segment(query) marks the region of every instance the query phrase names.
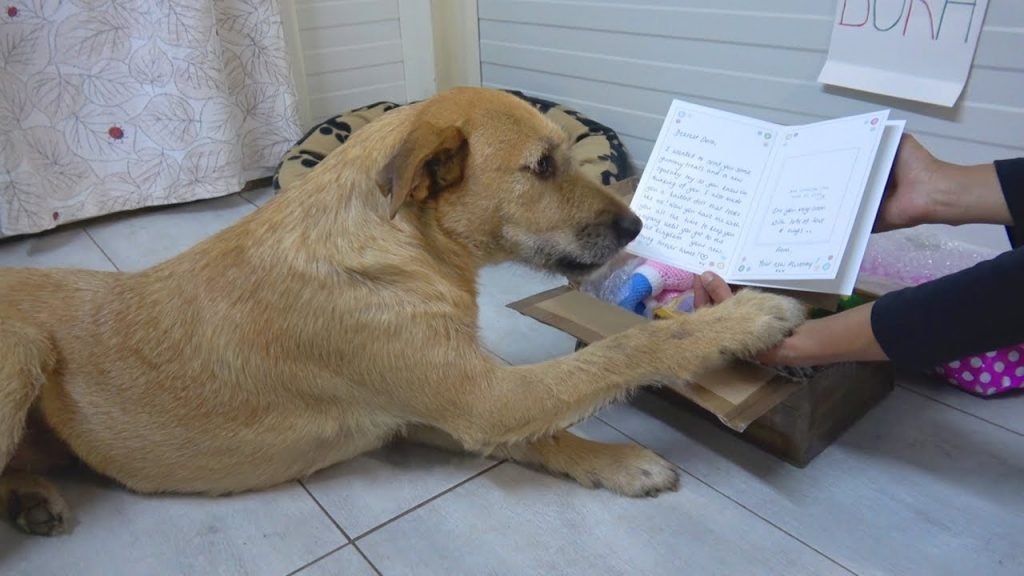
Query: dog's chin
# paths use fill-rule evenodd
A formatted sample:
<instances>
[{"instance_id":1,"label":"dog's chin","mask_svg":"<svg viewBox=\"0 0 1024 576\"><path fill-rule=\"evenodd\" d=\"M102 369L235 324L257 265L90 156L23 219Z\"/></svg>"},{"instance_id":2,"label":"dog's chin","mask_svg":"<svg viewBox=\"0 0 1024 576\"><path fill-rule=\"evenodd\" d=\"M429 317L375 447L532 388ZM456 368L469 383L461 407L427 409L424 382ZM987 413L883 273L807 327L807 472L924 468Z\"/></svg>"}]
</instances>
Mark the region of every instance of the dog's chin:
<instances>
[{"instance_id":1,"label":"dog's chin","mask_svg":"<svg viewBox=\"0 0 1024 576\"><path fill-rule=\"evenodd\" d=\"M600 268L605 262L592 262L569 256L562 256L554 261L553 268L555 272L568 276L587 276Z\"/></svg>"},{"instance_id":2,"label":"dog's chin","mask_svg":"<svg viewBox=\"0 0 1024 576\"><path fill-rule=\"evenodd\" d=\"M571 280L582 279L592 274L600 269L615 257L620 251L617 246L610 245L572 247L556 242L532 242L527 249L519 253L521 261L547 272L564 276Z\"/></svg>"},{"instance_id":3,"label":"dog's chin","mask_svg":"<svg viewBox=\"0 0 1024 576\"><path fill-rule=\"evenodd\" d=\"M574 256L564 255L553 260L548 267L552 272L557 273L571 279L582 279L598 270L605 264L607 260L596 261L590 260L585 260Z\"/></svg>"}]
</instances>

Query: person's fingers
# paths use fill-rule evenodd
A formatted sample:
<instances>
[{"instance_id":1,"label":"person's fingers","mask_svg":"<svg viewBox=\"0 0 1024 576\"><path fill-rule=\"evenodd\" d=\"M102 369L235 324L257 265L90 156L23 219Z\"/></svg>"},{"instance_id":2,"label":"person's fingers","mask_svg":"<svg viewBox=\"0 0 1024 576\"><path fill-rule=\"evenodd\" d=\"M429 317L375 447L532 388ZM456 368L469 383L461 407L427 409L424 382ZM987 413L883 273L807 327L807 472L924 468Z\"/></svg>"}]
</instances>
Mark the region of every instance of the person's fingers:
<instances>
[{"instance_id":1,"label":"person's fingers","mask_svg":"<svg viewBox=\"0 0 1024 576\"><path fill-rule=\"evenodd\" d=\"M816 365L813 361L793 352L793 350L796 346L793 342L793 337L790 337L775 347L766 351L760 353L755 356L756 361L767 366L797 368L810 368Z\"/></svg>"},{"instance_id":2,"label":"person's fingers","mask_svg":"<svg viewBox=\"0 0 1024 576\"><path fill-rule=\"evenodd\" d=\"M699 309L711 304L710 298L707 291L704 287L700 277L698 277L693 284L694 300L694 309Z\"/></svg>"},{"instance_id":3,"label":"person's fingers","mask_svg":"<svg viewBox=\"0 0 1024 576\"><path fill-rule=\"evenodd\" d=\"M708 271L702 274L700 278L700 282L707 293L710 301L715 304L719 304L732 297L732 290L722 277L712 272Z\"/></svg>"},{"instance_id":4,"label":"person's fingers","mask_svg":"<svg viewBox=\"0 0 1024 576\"><path fill-rule=\"evenodd\" d=\"M781 345L756 355L755 359L762 364L770 366L777 366L784 365L782 347Z\"/></svg>"}]
</instances>

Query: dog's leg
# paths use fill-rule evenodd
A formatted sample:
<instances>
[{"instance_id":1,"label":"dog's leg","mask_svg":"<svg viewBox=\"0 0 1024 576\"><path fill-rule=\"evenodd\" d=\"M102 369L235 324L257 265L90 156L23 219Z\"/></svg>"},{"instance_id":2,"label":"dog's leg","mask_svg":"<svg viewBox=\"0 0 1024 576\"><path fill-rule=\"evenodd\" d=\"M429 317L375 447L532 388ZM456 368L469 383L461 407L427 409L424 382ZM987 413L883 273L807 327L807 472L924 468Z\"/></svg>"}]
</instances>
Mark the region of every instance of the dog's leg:
<instances>
[{"instance_id":1,"label":"dog's leg","mask_svg":"<svg viewBox=\"0 0 1024 576\"><path fill-rule=\"evenodd\" d=\"M33 327L15 320L0 309L0 472L2 472L13 455L23 434L28 413L39 393L46 376L54 364L54 352L45 335Z\"/></svg>"},{"instance_id":2,"label":"dog's leg","mask_svg":"<svg viewBox=\"0 0 1024 576\"><path fill-rule=\"evenodd\" d=\"M651 451L635 444L615 444L590 441L563 430L551 436L533 441L498 447L485 455L495 460L508 460L545 470L556 475L566 476L589 488L603 487L620 494L633 497L654 496L665 491L675 491L678 486L678 473L673 465ZM407 440L453 452L466 452L465 448L456 440L442 431L426 427L410 427L405 436Z\"/></svg>"},{"instance_id":3,"label":"dog's leg","mask_svg":"<svg viewBox=\"0 0 1024 576\"><path fill-rule=\"evenodd\" d=\"M614 444L591 441L577 436L567 431L560 431L550 437L500 448L496 453L505 455L508 459L525 464L537 466L553 473L568 476L584 486L591 488L603 487L620 494L633 497L653 496L666 491L675 491L678 487L678 473L673 465L651 451L635 444Z\"/></svg>"},{"instance_id":4,"label":"dog's leg","mask_svg":"<svg viewBox=\"0 0 1024 576\"><path fill-rule=\"evenodd\" d=\"M59 438L46 423L40 409L31 409L27 417L25 431L14 454L7 464L6 470L25 472L38 475L47 475L71 469L79 462L66 443Z\"/></svg>"},{"instance_id":5,"label":"dog's leg","mask_svg":"<svg viewBox=\"0 0 1024 576\"><path fill-rule=\"evenodd\" d=\"M50 536L66 532L69 518L68 507L56 488L41 477L22 472L16 472L7 470L0 479L0 514L22 530L30 534Z\"/></svg>"},{"instance_id":6,"label":"dog's leg","mask_svg":"<svg viewBox=\"0 0 1024 576\"><path fill-rule=\"evenodd\" d=\"M45 334L29 325L13 320L13 315L0 312L0 514L25 531L33 534L50 535L61 533L66 530L67 507L63 499L53 486L38 476L12 470L9 465L22 440L28 415L45 379L55 362L54 353Z\"/></svg>"},{"instance_id":7,"label":"dog's leg","mask_svg":"<svg viewBox=\"0 0 1024 576\"><path fill-rule=\"evenodd\" d=\"M599 342L567 357L531 366L499 367L460 374L461 378L481 378L480 385L435 396L430 411L417 420L444 430L472 451L485 452L550 436L589 416L605 405L622 397L639 386L687 380L734 357L747 357L769 348L789 334L804 318L804 308L793 299L747 290L722 304L679 319L651 322Z\"/></svg>"}]
</instances>

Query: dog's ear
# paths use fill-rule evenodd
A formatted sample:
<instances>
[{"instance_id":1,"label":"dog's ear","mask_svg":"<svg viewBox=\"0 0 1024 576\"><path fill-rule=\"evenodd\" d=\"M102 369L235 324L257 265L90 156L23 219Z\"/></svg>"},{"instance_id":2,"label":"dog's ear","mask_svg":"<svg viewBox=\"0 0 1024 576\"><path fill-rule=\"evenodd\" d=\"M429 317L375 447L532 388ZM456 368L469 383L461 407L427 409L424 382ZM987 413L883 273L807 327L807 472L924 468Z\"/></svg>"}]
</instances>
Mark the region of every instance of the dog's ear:
<instances>
[{"instance_id":1,"label":"dog's ear","mask_svg":"<svg viewBox=\"0 0 1024 576\"><path fill-rule=\"evenodd\" d=\"M406 138L397 151L378 173L377 184L384 197L390 197L389 217L393 219L408 197L421 201L461 182L468 149L466 138L459 128L452 126L442 128L428 122L419 122Z\"/></svg>"}]
</instances>

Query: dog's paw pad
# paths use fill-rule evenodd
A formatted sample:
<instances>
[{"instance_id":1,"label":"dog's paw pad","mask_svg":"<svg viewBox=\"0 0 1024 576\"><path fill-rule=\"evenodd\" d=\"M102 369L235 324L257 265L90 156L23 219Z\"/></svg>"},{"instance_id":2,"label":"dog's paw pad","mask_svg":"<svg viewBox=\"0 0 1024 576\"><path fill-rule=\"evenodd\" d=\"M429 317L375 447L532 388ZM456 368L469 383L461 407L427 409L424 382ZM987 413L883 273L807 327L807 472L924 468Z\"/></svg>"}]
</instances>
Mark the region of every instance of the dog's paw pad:
<instances>
[{"instance_id":1,"label":"dog's paw pad","mask_svg":"<svg viewBox=\"0 0 1024 576\"><path fill-rule=\"evenodd\" d=\"M58 535L67 532L68 509L59 495L29 489L27 490L14 490L8 496L7 511L11 521L24 531L30 534L48 536Z\"/></svg>"},{"instance_id":2,"label":"dog's paw pad","mask_svg":"<svg viewBox=\"0 0 1024 576\"><path fill-rule=\"evenodd\" d=\"M633 497L652 497L665 492L678 490L679 476L677 469L670 463L653 452L643 447L632 445L625 445L621 447L622 454L610 466L596 474L599 485L623 495Z\"/></svg>"}]
</instances>

